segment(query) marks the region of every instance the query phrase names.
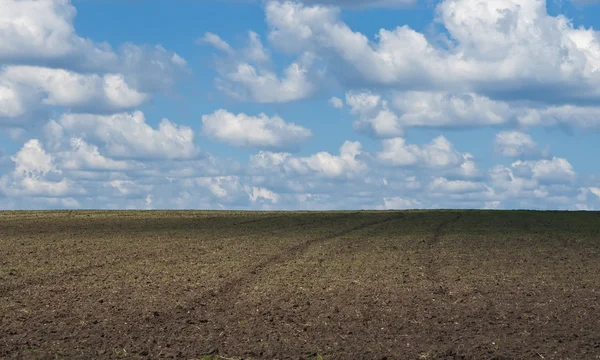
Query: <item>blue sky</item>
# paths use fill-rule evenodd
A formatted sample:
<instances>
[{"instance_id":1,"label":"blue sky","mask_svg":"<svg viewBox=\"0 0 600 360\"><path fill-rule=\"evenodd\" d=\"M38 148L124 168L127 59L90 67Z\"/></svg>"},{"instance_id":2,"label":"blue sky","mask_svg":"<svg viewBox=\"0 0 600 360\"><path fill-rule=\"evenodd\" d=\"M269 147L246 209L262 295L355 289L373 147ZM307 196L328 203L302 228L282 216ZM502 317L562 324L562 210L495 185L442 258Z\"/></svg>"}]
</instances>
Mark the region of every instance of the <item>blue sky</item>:
<instances>
[{"instance_id":1,"label":"blue sky","mask_svg":"<svg viewBox=\"0 0 600 360\"><path fill-rule=\"evenodd\" d=\"M600 119L600 32L593 28L600 14L599 3L550 0L440 0L362 0L228 0L128 1L84 0L0 0L0 208L115 208L302 209L509 208L589 210L600 208L600 164L597 160Z\"/></svg>"}]
</instances>

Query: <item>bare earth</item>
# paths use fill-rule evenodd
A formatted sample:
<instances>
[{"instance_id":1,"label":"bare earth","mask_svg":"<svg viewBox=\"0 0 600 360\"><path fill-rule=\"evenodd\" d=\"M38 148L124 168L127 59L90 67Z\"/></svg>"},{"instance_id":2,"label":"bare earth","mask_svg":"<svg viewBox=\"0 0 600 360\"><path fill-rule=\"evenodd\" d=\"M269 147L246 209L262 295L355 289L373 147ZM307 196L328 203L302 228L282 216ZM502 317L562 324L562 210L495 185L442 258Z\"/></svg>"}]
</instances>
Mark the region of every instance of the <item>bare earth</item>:
<instances>
[{"instance_id":1,"label":"bare earth","mask_svg":"<svg viewBox=\"0 0 600 360\"><path fill-rule=\"evenodd\" d=\"M177 358L185 359L600 359L600 213L451 211L284 213L218 212L0 212L0 358L37 359Z\"/></svg>"}]
</instances>

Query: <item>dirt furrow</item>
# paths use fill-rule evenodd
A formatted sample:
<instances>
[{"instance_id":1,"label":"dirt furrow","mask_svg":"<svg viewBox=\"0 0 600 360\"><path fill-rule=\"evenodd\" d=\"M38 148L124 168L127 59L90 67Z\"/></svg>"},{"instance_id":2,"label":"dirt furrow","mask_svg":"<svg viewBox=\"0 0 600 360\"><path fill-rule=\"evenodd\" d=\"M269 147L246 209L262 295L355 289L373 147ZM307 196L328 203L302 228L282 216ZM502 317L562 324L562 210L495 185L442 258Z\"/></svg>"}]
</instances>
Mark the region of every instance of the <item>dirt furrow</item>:
<instances>
[{"instance_id":1,"label":"dirt furrow","mask_svg":"<svg viewBox=\"0 0 600 360\"><path fill-rule=\"evenodd\" d=\"M440 240L444 234L448 226L454 223L459 220L462 216L463 215L459 213L454 217L440 223L435 229L432 236L428 242L427 240L427 245L431 246L437 244Z\"/></svg>"},{"instance_id":2,"label":"dirt furrow","mask_svg":"<svg viewBox=\"0 0 600 360\"><path fill-rule=\"evenodd\" d=\"M398 214L376 221L362 224L324 236L310 239L290 248L285 248L282 252L268 257L258 263L252 267L244 274L229 281L224 282L218 289L205 293L194 301L191 305L205 302L212 297L221 299L226 298L230 299L235 297L241 290L244 284L249 283L262 274L272 265L288 261L297 257L313 245L326 242L351 233L357 231L389 222L398 218ZM233 305L231 301L228 304Z\"/></svg>"},{"instance_id":3,"label":"dirt furrow","mask_svg":"<svg viewBox=\"0 0 600 360\"><path fill-rule=\"evenodd\" d=\"M425 246L424 251L430 252L430 261L424 265L424 274L427 279L440 279L440 263L441 261L439 252L431 250L438 244L439 244L441 239L444 235L448 227L452 224L456 222L460 219L462 215L460 213L455 216L440 223L435 229L432 236L429 240L425 242Z\"/></svg>"}]
</instances>

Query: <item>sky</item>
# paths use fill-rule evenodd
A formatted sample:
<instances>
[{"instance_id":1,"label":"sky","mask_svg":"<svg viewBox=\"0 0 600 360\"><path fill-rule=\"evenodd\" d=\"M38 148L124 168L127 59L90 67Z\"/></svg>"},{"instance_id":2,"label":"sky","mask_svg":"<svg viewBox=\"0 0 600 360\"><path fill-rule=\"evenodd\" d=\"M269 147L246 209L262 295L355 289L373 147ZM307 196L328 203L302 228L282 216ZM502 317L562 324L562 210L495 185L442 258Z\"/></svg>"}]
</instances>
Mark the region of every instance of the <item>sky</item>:
<instances>
[{"instance_id":1,"label":"sky","mask_svg":"<svg viewBox=\"0 0 600 360\"><path fill-rule=\"evenodd\" d=\"M0 0L0 209L229 209L256 210L425 209L442 208L595 210L600 208L600 31L592 26L600 21L600 2L563 0L181 0Z\"/></svg>"}]
</instances>

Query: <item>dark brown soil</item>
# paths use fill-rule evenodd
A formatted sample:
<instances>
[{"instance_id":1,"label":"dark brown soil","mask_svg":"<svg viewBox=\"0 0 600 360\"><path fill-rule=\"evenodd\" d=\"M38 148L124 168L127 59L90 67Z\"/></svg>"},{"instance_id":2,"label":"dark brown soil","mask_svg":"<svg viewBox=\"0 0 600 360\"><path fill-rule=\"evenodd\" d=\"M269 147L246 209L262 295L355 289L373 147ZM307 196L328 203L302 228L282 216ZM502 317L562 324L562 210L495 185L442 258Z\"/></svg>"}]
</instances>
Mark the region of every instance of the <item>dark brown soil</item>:
<instances>
[{"instance_id":1,"label":"dark brown soil","mask_svg":"<svg viewBox=\"0 0 600 360\"><path fill-rule=\"evenodd\" d=\"M406 212L251 213L239 212L0 212L0 359L44 359L173 358L182 359L586 359L600 359L600 214L591 212L544 212L416 211Z\"/></svg>"}]
</instances>

